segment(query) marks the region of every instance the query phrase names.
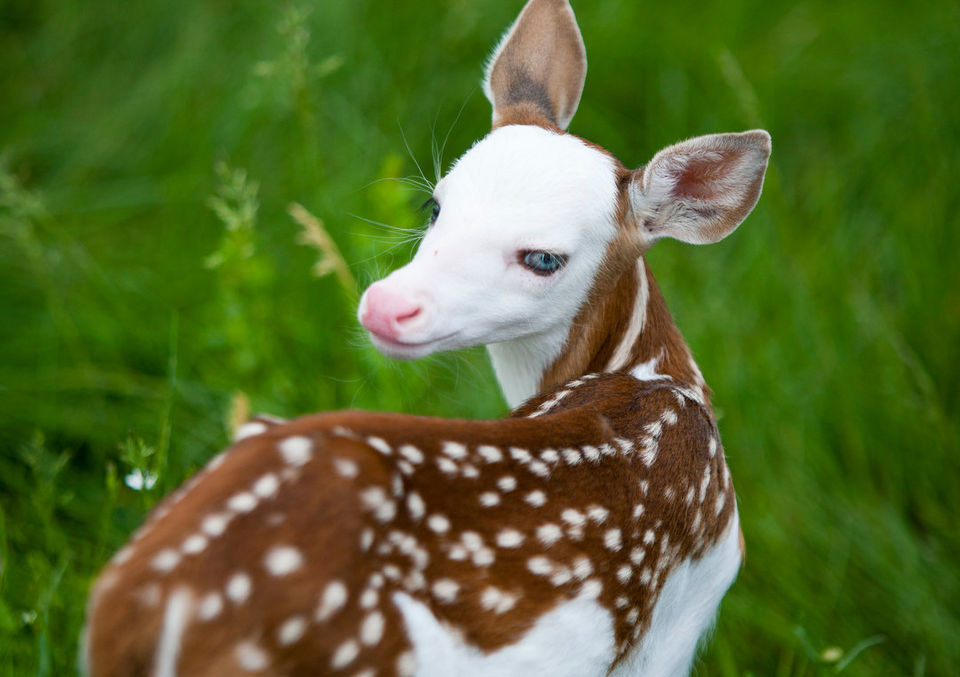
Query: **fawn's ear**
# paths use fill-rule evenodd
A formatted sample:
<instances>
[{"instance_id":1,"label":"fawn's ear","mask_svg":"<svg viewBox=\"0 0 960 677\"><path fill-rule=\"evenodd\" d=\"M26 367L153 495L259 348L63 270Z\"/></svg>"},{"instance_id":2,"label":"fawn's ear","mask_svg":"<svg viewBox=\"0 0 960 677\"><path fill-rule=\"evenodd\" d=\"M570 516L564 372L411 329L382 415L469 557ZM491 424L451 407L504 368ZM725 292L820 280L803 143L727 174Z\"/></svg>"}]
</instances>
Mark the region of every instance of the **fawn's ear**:
<instances>
[{"instance_id":1,"label":"fawn's ear","mask_svg":"<svg viewBox=\"0 0 960 677\"><path fill-rule=\"evenodd\" d=\"M586 57L584 45L572 8L567 0L529 0L516 21L504 36L488 62L483 86L485 94L493 105L493 127L503 124L513 117L529 115L530 109L546 118L562 130L567 128L578 106L586 74Z\"/></svg>"},{"instance_id":2,"label":"fawn's ear","mask_svg":"<svg viewBox=\"0 0 960 677\"><path fill-rule=\"evenodd\" d=\"M660 151L646 166L636 171L630 185L630 202L643 238L649 245L664 236L694 244L714 243L729 235L747 216L758 201L771 149L770 135L764 130L755 130L736 134L722 134L702 136L684 141Z\"/></svg>"}]
</instances>

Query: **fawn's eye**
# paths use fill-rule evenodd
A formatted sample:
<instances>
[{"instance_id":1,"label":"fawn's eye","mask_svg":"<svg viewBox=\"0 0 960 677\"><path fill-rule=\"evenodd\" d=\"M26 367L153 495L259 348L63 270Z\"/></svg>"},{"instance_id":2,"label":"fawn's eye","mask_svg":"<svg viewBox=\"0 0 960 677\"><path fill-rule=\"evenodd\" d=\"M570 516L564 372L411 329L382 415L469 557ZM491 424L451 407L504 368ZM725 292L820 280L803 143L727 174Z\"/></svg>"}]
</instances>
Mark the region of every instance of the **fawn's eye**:
<instances>
[{"instance_id":1,"label":"fawn's eye","mask_svg":"<svg viewBox=\"0 0 960 677\"><path fill-rule=\"evenodd\" d=\"M544 276L548 276L553 274L559 270L566 262L566 258L562 255L543 251L529 251L520 253L521 263L535 273Z\"/></svg>"},{"instance_id":2,"label":"fawn's eye","mask_svg":"<svg viewBox=\"0 0 960 677\"><path fill-rule=\"evenodd\" d=\"M438 201L434 197L430 197L421 207L421 210L425 210L429 208L431 213L430 220L431 225L435 223L439 216L440 212L440 206Z\"/></svg>"}]
</instances>

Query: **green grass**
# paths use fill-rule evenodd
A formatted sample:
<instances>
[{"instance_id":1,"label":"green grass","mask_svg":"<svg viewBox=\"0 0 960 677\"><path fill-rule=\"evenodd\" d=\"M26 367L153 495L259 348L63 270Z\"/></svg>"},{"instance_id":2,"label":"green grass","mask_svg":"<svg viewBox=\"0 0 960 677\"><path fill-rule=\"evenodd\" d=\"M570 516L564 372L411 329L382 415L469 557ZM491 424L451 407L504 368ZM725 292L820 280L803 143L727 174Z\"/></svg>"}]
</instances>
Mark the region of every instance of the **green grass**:
<instances>
[{"instance_id":1,"label":"green grass","mask_svg":"<svg viewBox=\"0 0 960 677\"><path fill-rule=\"evenodd\" d=\"M253 409L291 416L319 410L354 407L473 417L499 416L505 409L481 350L409 364L388 363L367 345L353 318L357 289L405 260L412 247L371 221L415 227L422 197L401 182L375 180L417 174L402 138L431 175L431 149L448 135L442 167L487 129L490 111L478 88L481 61L521 2L192 2L173 0L127 3L8 0L0 5L0 592L0 675L60 675L72 672L87 589L96 571L158 500L226 443L229 413L248 397ZM571 130L605 145L634 167L682 136L763 126L774 135L774 156L760 206L734 237L709 248L663 243L649 257L670 305L712 387L738 495L749 555L698 671L704 675L951 675L960 667L960 430L960 268L953 261L960 246L960 87L960 8L950 1L648 3L575 2L591 61L586 91ZM350 267L347 275L313 276L318 251L297 241L301 227L286 211L296 201L321 220ZM158 481L150 490L132 491L122 479L134 470Z\"/></svg>"}]
</instances>

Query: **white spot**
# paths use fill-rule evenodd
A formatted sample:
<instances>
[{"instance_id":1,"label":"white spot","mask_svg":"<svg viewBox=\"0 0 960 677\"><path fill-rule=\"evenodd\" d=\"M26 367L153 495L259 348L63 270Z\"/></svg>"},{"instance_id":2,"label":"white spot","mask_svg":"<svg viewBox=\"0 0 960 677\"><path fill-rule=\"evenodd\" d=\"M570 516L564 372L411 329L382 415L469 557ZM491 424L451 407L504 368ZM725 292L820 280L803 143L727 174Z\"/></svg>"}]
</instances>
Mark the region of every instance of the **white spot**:
<instances>
[{"instance_id":1,"label":"white spot","mask_svg":"<svg viewBox=\"0 0 960 677\"><path fill-rule=\"evenodd\" d=\"M603 588L602 583L595 579L586 580L581 587L581 594L588 598L597 599L602 594Z\"/></svg>"},{"instance_id":2,"label":"white spot","mask_svg":"<svg viewBox=\"0 0 960 677\"><path fill-rule=\"evenodd\" d=\"M339 646L334 653L331 662L331 667L336 670L344 668L349 665L355 660L359 653L359 648L358 643L354 640L348 640Z\"/></svg>"},{"instance_id":3,"label":"white spot","mask_svg":"<svg viewBox=\"0 0 960 677\"><path fill-rule=\"evenodd\" d=\"M468 556L468 552L465 547L459 544L454 544L449 548L448 556L451 560L460 561L466 560Z\"/></svg>"},{"instance_id":4,"label":"white spot","mask_svg":"<svg viewBox=\"0 0 960 677\"><path fill-rule=\"evenodd\" d=\"M493 550L486 547L482 547L472 554L471 558L475 566L484 567L491 565L495 560L495 556Z\"/></svg>"},{"instance_id":5,"label":"white spot","mask_svg":"<svg viewBox=\"0 0 960 677\"><path fill-rule=\"evenodd\" d=\"M642 495L646 495L649 487L649 482L646 480L641 480L639 484L641 491Z\"/></svg>"},{"instance_id":6,"label":"white spot","mask_svg":"<svg viewBox=\"0 0 960 677\"><path fill-rule=\"evenodd\" d=\"M343 477L348 478L355 478L359 473L359 469L357 463L352 460L338 457L333 460L334 467L336 472Z\"/></svg>"},{"instance_id":7,"label":"white spot","mask_svg":"<svg viewBox=\"0 0 960 677\"><path fill-rule=\"evenodd\" d=\"M302 566L303 562L303 557L299 550L291 546L277 546L268 551L264 559L264 565L271 574L275 576L284 576L296 570Z\"/></svg>"},{"instance_id":8,"label":"white spot","mask_svg":"<svg viewBox=\"0 0 960 677\"><path fill-rule=\"evenodd\" d=\"M718 492L716 502L716 506L715 511L717 515L720 515L725 505L726 495L725 491L722 490Z\"/></svg>"},{"instance_id":9,"label":"white spot","mask_svg":"<svg viewBox=\"0 0 960 677\"><path fill-rule=\"evenodd\" d=\"M252 587L252 583L250 577L246 574L242 572L238 572L231 577L228 581L225 589L226 595L230 600L237 604L243 603L249 597Z\"/></svg>"},{"instance_id":10,"label":"white spot","mask_svg":"<svg viewBox=\"0 0 960 677\"><path fill-rule=\"evenodd\" d=\"M159 552L152 560L152 566L154 570L164 573L168 572L175 568L180 563L180 555L174 550L170 549L166 549Z\"/></svg>"},{"instance_id":11,"label":"white spot","mask_svg":"<svg viewBox=\"0 0 960 677\"><path fill-rule=\"evenodd\" d=\"M450 476L455 476L458 471L458 465L452 460L443 456L437 456L436 461L437 465L441 472Z\"/></svg>"},{"instance_id":12,"label":"white spot","mask_svg":"<svg viewBox=\"0 0 960 677\"><path fill-rule=\"evenodd\" d=\"M374 436L366 437L366 443L382 454L388 456L392 454L392 448L384 439Z\"/></svg>"},{"instance_id":13,"label":"white spot","mask_svg":"<svg viewBox=\"0 0 960 677\"><path fill-rule=\"evenodd\" d=\"M581 454L578 450L570 448L566 448L561 452L564 459L569 465L576 465L580 463L583 459Z\"/></svg>"},{"instance_id":14,"label":"white spot","mask_svg":"<svg viewBox=\"0 0 960 677\"><path fill-rule=\"evenodd\" d=\"M562 511L561 516L563 520L575 527L583 527L586 522L586 518L584 514L572 508L569 508Z\"/></svg>"},{"instance_id":15,"label":"white spot","mask_svg":"<svg viewBox=\"0 0 960 677\"><path fill-rule=\"evenodd\" d=\"M533 459L528 450L516 447L510 447L509 452L512 458L522 463L526 463Z\"/></svg>"},{"instance_id":16,"label":"white spot","mask_svg":"<svg viewBox=\"0 0 960 677\"><path fill-rule=\"evenodd\" d=\"M443 442L442 449L443 453L457 460L464 460L467 456L467 447L461 443L453 442Z\"/></svg>"},{"instance_id":17,"label":"white spot","mask_svg":"<svg viewBox=\"0 0 960 677\"><path fill-rule=\"evenodd\" d=\"M245 423L236 430L234 437L234 441L237 442L246 438L261 434L267 430L267 426L263 423L254 421Z\"/></svg>"},{"instance_id":18,"label":"white spot","mask_svg":"<svg viewBox=\"0 0 960 677\"><path fill-rule=\"evenodd\" d=\"M485 492L480 494L479 499L480 504L485 507L494 507L500 503L500 496L495 492Z\"/></svg>"},{"instance_id":19,"label":"white spot","mask_svg":"<svg viewBox=\"0 0 960 677\"><path fill-rule=\"evenodd\" d=\"M503 455L500 449L494 446L488 445L482 445L477 447L476 452L488 463L495 463L503 460Z\"/></svg>"},{"instance_id":20,"label":"white spot","mask_svg":"<svg viewBox=\"0 0 960 677\"><path fill-rule=\"evenodd\" d=\"M592 505L587 508L588 517L593 521L599 524L605 521L609 515L609 510L597 505Z\"/></svg>"},{"instance_id":21,"label":"white spot","mask_svg":"<svg viewBox=\"0 0 960 677\"><path fill-rule=\"evenodd\" d=\"M312 443L308 438L301 436L294 436L284 439L278 446L279 452L287 464L298 467L303 465L310 460L312 453Z\"/></svg>"},{"instance_id":22,"label":"white spot","mask_svg":"<svg viewBox=\"0 0 960 677\"><path fill-rule=\"evenodd\" d=\"M631 625L635 624L637 622L639 615L639 611L635 606L627 613L626 618L626 622Z\"/></svg>"},{"instance_id":23,"label":"white spot","mask_svg":"<svg viewBox=\"0 0 960 677\"><path fill-rule=\"evenodd\" d=\"M417 521L421 519L425 513L425 505L423 499L417 492L411 491L407 496L406 502L409 514L413 520Z\"/></svg>"},{"instance_id":24,"label":"white spot","mask_svg":"<svg viewBox=\"0 0 960 677\"><path fill-rule=\"evenodd\" d=\"M546 464L541 461L537 460L531 460L528 465L528 469L533 473L541 477L547 477L550 472L549 468Z\"/></svg>"},{"instance_id":25,"label":"white spot","mask_svg":"<svg viewBox=\"0 0 960 677\"><path fill-rule=\"evenodd\" d=\"M268 498L274 495L279 487L279 481L274 473L269 473L257 480L257 481L253 486L253 493L262 498Z\"/></svg>"},{"instance_id":26,"label":"white spot","mask_svg":"<svg viewBox=\"0 0 960 677\"><path fill-rule=\"evenodd\" d=\"M582 449L583 456L590 461L596 462L600 458L600 454L599 450L595 447L590 445L585 445Z\"/></svg>"},{"instance_id":27,"label":"white spot","mask_svg":"<svg viewBox=\"0 0 960 677\"><path fill-rule=\"evenodd\" d=\"M709 441L708 450L709 454L711 458L716 455L717 447L717 441L715 438L711 437Z\"/></svg>"},{"instance_id":28,"label":"white spot","mask_svg":"<svg viewBox=\"0 0 960 677\"><path fill-rule=\"evenodd\" d=\"M536 533L537 539L546 546L549 547L554 544L562 538L562 530L556 524L548 523L537 528Z\"/></svg>"},{"instance_id":29,"label":"white spot","mask_svg":"<svg viewBox=\"0 0 960 677\"><path fill-rule=\"evenodd\" d=\"M622 596L617 596L615 600L614 604L617 609L624 609L629 605L629 601L626 597Z\"/></svg>"},{"instance_id":30,"label":"white spot","mask_svg":"<svg viewBox=\"0 0 960 677\"><path fill-rule=\"evenodd\" d=\"M315 614L315 619L319 622L324 622L328 620L335 614L343 608L346 603L348 595L346 586L340 581L333 581L327 585L321 596L319 604Z\"/></svg>"},{"instance_id":31,"label":"white spot","mask_svg":"<svg viewBox=\"0 0 960 677\"><path fill-rule=\"evenodd\" d=\"M374 539L374 533L372 529L366 528L361 532L360 539L360 544L361 550L365 552L368 551L372 544Z\"/></svg>"},{"instance_id":32,"label":"white spot","mask_svg":"<svg viewBox=\"0 0 960 677\"><path fill-rule=\"evenodd\" d=\"M221 513L209 515L204 519L200 528L208 535L212 537L217 537L223 534L231 517L229 514Z\"/></svg>"},{"instance_id":33,"label":"white spot","mask_svg":"<svg viewBox=\"0 0 960 677\"><path fill-rule=\"evenodd\" d=\"M390 500L382 487L373 486L375 487L369 487L360 492L360 497L366 508L373 511L376 519L381 522L386 522L392 520L395 515L396 507L394 501Z\"/></svg>"},{"instance_id":34,"label":"white spot","mask_svg":"<svg viewBox=\"0 0 960 677\"><path fill-rule=\"evenodd\" d=\"M622 546L621 533L618 528L614 528L607 531L604 536L604 544L606 548L612 551L619 551Z\"/></svg>"},{"instance_id":35,"label":"white spot","mask_svg":"<svg viewBox=\"0 0 960 677\"><path fill-rule=\"evenodd\" d=\"M384 616L379 612L373 612L366 617L363 622L360 629L360 638L362 643L368 646L376 645L382 638L385 622Z\"/></svg>"},{"instance_id":36,"label":"white spot","mask_svg":"<svg viewBox=\"0 0 960 677\"><path fill-rule=\"evenodd\" d=\"M500 490L504 492L508 492L512 491L516 488L517 484L516 480L513 476L507 475L502 477L497 481L497 485Z\"/></svg>"},{"instance_id":37,"label":"white spot","mask_svg":"<svg viewBox=\"0 0 960 677\"><path fill-rule=\"evenodd\" d=\"M223 601L221 595L216 592L211 592L201 599L199 604L197 614L198 619L202 621L208 621L218 616L223 608Z\"/></svg>"},{"instance_id":38,"label":"white spot","mask_svg":"<svg viewBox=\"0 0 960 677\"><path fill-rule=\"evenodd\" d=\"M525 497L525 501L532 506L539 507L545 504L547 500L546 495L542 490L535 490L528 493Z\"/></svg>"},{"instance_id":39,"label":"white spot","mask_svg":"<svg viewBox=\"0 0 960 677\"><path fill-rule=\"evenodd\" d=\"M121 565L130 559L134 552L134 548L130 545L126 545L114 554L110 561L115 566Z\"/></svg>"},{"instance_id":40,"label":"white spot","mask_svg":"<svg viewBox=\"0 0 960 677\"><path fill-rule=\"evenodd\" d=\"M239 513L248 513L256 507L258 500L251 492L241 492L230 498L227 502L227 506L231 509Z\"/></svg>"},{"instance_id":41,"label":"white spot","mask_svg":"<svg viewBox=\"0 0 960 677\"><path fill-rule=\"evenodd\" d=\"M427 523L428 527L433 531L437 533L444 533L448 531L450 527L449 519L440 514L433 514L428 518Z\"/></svg>"},{"instance_id":42,"label":"white spot","mask_svg":"<svg viewBox=\"0 0 960 677\"><path fill-rule=\"evenodd\" d=\"M203 535L195 534L185 540L181 547L181 551L186 554L196 554L204 550L208 544L208 540Z\"/></svg>"},{"instance_id":43,"label":"white spot","mask_svg":"<svg viewBox=\"0 0 960 677\"><path fill-rule=\"evenodd\" d=\"M423 462L424 456L420 449L410 444L405 444L399 448L399 454L408 460L411 464L419 464Z\"/></svg>"},{"instance_id":44,"label":"white spot","mask_svg":"<svg viewBox=\"0 0 960 677\"><path fill-rule=\"evenodd\" d=\"M396 462L398 468L405 476L412 476L415 471L413 467L410 463L405 460L400 460Z\"/></svg>"},{"instance_id":45,"label":"white spot","mask_svg":"<svg viewBox=\"0 0 960 677\"><path fill-rule=\"evenodd\" d=\"M628 565L623 565L617 569L616 575L621 584L626 584L630 579L632 575L632 568Z\"/></svg>"},{"instance_id":46,"label":"white spot","mask_svg":"<svg viewBox=\"0 0 960 677\"><path fill-rule=\"evenodd\" d=\"M301 639L305 633L306 627L306 619L302 616L294 616L285 621L279 628L277 632L277 641L280 646L288 646L293 644Z\"/></svg>"},{"instance_id":47,"label":"white spot","mask_svg":"<svg viewBox=\"0 0 960 677\"><path fill-rule=\"evenodd\" d=\"M375 588L367 588L361 595L359 602L362 609L370 609L376 606L379 600L379 594Z\"/></svg>"},{"instance_id":48,"label":"white spot","mask_svg":"<svg viewBox=\"0 0 960 677\"><path fill-rule=\"evenodd\" d=\"M269 664L269 658L263 649L253 642L249 641L245 641L238 644L235 649L235 656L240 667L245 670L252 672L264 670Z\"/></svg>"},{"instance_id":49,"label":"white spot","mask_svg":"<svg viewBox=\"0 0 960 677\"><path fill-rule=\"evenodd\" d=\"M536 575L546 576L553 572L553 564L548 558L541 556L535 556L527 560L527 568Z\"/></svg>"},{"instance_id":50,"label":"white spot","mask_svg":"<svg viewBox=\"0 0 960 677\"><path fill-rule=\"evenodd\" d=\"M503 529L497 536L496 540L498 545L505 548L515 548L522 544L524 540L524 535L519 531L512 529Z\"/></svg>"},{"instance_id":51,"label":"white spot","mask_svg":"<svg viewBox=\"0 0 960 677\"><path fill-rule=\"evenodd\" d=\"M643 538L643 542L648 545L654 544L655 540L655 534L652 529L648 529L645 533Z\"/></svg>"},{"instance_id":52,"label":"white spot","mask_svg":"<svg viewBox=\"0 0 960 677\"><path fill-rule=\"evenodd\" d=\"M484 544L481 536L476 532L470 531L466 531L461 534L461 540L468 551L475 552L482 548Z\"/></svg>"},{"instance_id":53,"label":"white spot","mask_svg":"<svg viewBox=\"0 0 960 677\"><path fill-rule=\"evenodd\" d=\"M567 567L558 566L550 577L550 580L553 585L558 586L564 585L570 581L572 577L572 573Z\"/></svg>"},{"instance_id":54,"label":"white spot","mask_svg":"<svg viewBox=\"0 0 960 677\"><path fill-rule=\"evenodd\" d=\"M656 372L659 360L656 356L649 360L634 367L630 371L631 375L640 380L644 381L666 379L671 377L665 376Z\"/></svg>"},{"instance_id":55,"label":"white spot","mask_svg":"<svg viewBox=\"0 0 960 677\"><path fill-rule=\"evenodd\" d=\"M592 574L593 570L592 564L588 557L581 555L575 559L573 567L573 574L578 580L583 580Z\"/></svg>"},{"instance_id":56,"label":"white spot","mask_svg":"<svg viewBox=\"0 0 960 677\"><path fill-rule=\"evenodd\" d=\"M643 505L638 503L634 507L632 515L633 515L634 519L637 519L643 515L645 510Z\"/></svg>"},{"instance_id":57,"label":"white spot","mask_svg":"<svg viewBox=\"0 0 960 677\"><path fill-rule=\"evenodd\" d=\"M206 465L205 470L208 472L213 470L220 466L226 459L228 455L228 451L223 451L211 459Z\"/></svg>"},{"instance_id":58,"label":"white spot","mask_svg":"<svg viewBox=\"0 0 960 677\"><path fill-rule=\"evenodd\" d=\"M451 603L455 601L460 587L458 583L450 579L442 579L435 581L431 588L434 596L440 601L444 603Z\"/></svg>"},{"instance_id":59,"label":"white spot","mask_svg":"<svg viewBox=\"0 0 960 677\"><path fill-rule=\"evenodd\" d=\"M497 614L505 613L514 607L516 602L516 597L492 586L485 589L481 595L480 601L483 608L492 611Z\"/></svg>"},{"instance_id":60,"label":"white spot","mask_svg":"<svg viewBox=\"0 0 960 677\"><path fill-rule=\"evenodd\" d=\"M553 464L559 461L559 455L557 451L549 448L544 450L540 453L540 457L542 461Z\"/></svg>"},{"instance_id":61,"label":"white spot","mask_svg":"<svg viewBox=\"0 0 960 677\"><path fill-rule=\"evenodd\" d=\"M663 413L659 419L668 425L675 425L678 419L676 412L671 409L666 409Z\"/></svg>"},{"instance_id":62,"label":"white spot","mask_svg":"<svg viewBox=\"0 0 960 677\"><path fill-rule=\"evenodd\" d=\"M705 499L707 490L708 489L711 477L711 466L707 464L704 470L704 475L700 487L699 498L699 502L703 503Z\"/></svg>"},{"instance_id":63,"label":"white spot","mask_svg":"<svg viewBox=\"0 0 960 677\"><path fill-rule=\"evenodd\" d=\"M644 550L638 546L633 548L630 553L630 559L634 564L639 566L642 562L645 556L645 550Z\"/></svg>"}]
</instances>

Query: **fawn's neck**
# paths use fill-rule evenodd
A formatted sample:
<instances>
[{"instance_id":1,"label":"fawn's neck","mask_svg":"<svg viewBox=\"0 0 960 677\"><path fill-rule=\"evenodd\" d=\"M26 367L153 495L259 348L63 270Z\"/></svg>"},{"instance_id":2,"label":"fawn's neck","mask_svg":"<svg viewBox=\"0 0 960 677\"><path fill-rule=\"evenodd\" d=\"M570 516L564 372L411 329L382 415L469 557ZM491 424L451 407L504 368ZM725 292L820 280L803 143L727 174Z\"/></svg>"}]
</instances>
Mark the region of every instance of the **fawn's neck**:
<instances>
[{"instance_id":1,"label":"fawn's neck","mask_svg":"<svg viewBox=\"0 0 960 677\"><path fill-rule=\"evenodd\" d=\"M568 330L488 346L495 371L509 405L514 408L540 392L546 392L587 373L626 371L643 380L670 377L693 388L709 409L709 391L687 345L675 324L649 268L641 256L635 267L609 284L597 288L581 309Z\"/></svg>"}]
</instances>

